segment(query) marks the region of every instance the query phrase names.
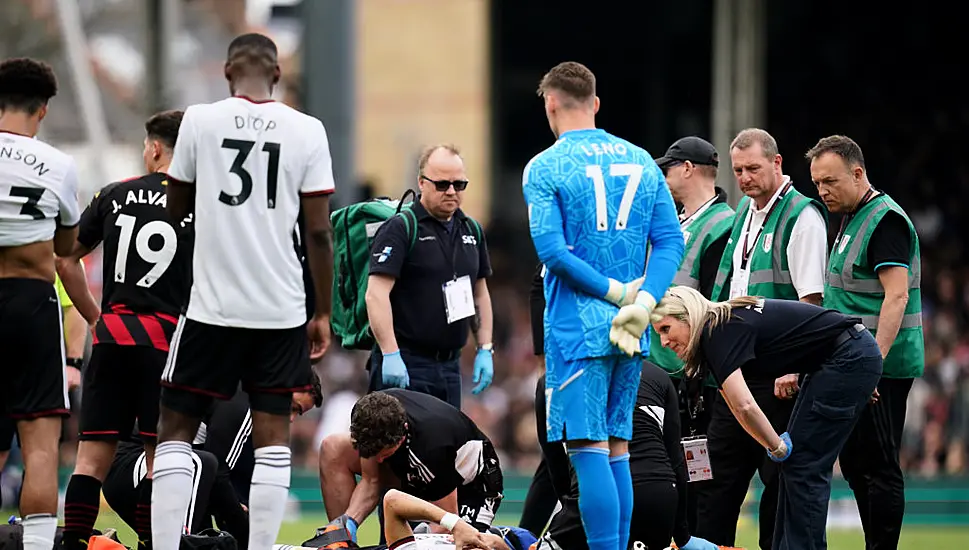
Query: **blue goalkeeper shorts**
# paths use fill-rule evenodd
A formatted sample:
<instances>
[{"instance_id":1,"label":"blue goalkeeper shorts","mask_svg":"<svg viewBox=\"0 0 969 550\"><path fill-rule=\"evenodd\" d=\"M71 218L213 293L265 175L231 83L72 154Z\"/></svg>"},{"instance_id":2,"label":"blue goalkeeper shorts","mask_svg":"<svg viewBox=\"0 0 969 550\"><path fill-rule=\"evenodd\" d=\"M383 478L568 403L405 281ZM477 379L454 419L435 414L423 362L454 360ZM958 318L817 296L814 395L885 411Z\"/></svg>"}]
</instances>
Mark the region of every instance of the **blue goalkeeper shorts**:
<instances>
[{"instance_id":1,"label":"blue goalkeeper shorts","mask_svg":"<svg viewBox=\"0 0 969 550\"><path fill-rule=\"evenodd\" d=\"M631 440L633 413L641 377L642 359L638 357L630 358L624 355L582 359L567 361L551 346L546 346L546 404L548 441L573 441L578 440L607 441L610 437L625 440Z\"/></svg>"}]
</instances>

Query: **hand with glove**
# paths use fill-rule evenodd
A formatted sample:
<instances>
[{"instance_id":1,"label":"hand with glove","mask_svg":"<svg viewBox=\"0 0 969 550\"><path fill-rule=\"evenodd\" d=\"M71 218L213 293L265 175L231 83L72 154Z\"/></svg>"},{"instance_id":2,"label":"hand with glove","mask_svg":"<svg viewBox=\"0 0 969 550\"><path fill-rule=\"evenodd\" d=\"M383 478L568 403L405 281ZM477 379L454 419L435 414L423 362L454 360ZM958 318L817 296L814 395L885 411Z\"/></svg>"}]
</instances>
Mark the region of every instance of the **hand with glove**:
<instances>
[{"instance_id":1,"label":"hand with glove","mask_svg":"<svg viewBox=\"0 0 969 550\"><path fill-rule=\"evenodd\" d=\"M381 370L382 372L382 382L385 387L392 387L405 388L409 386L409 377L405 363L404 363L399 350L393 352L383 354Z\"/></svg>"},{"instance_id":2,"label":"hand with glove","mask_svg":"<svg viewBox=\"0 0 969 550\"><path fill-rule=\"evenodd\" d=\"M489 344L478 348L474 363L473 381L476 385L471 392L476 395L479 394L487 388L492 382L494 373L493 362L493 349Z\"/></svg>"},{"instance_id":3,"label":"hand with glove","mask_svg":"<svg viewBox=\"0 0 969 550\"><path fill-rule=\"evenodd\" d=\"M789 432L786 432L780 435L780 443L776 449L768 449L768 455L773 462L783 462L789 457L793 449L793 446Z\"/></svg>"},{"instance_id":4,"label":"hand with glove","mask_svg":"<svg viewBox=\"0 0 969 550\"><path fill-rule=\"evenodd\" d=\"M607 301L619 307L630 305L634 302L641 286L644 281L644 276L627 283L622 283L614 279L609 279L609 288L604 298Z\"/></svg>"},{"instance_id":5,"label":"hand with glove","mask_svg":"<svg viewBox=\"0 0 969 550\"><path fill-rule=\"evenodd\" d=\"M610 325L610 341L626 354L631 357L637 353L641 353L640 340L650 322L650 317L653 310L656 306L656 300L648 293L644 291L639 291L633 304L622 306Z\"/></svg>"},{"instance_id":6,"label":"hand with glove","mask_svg":"<svg viewBox=\"0 0 969 550\"><path fill-rule=\"evenodd\" d=\"M357 535L358 525L356 521L348 515L344 514L336 519L331 524L339 525L345 528L354 542L357 542Z\"/></svg>"},{"instance_id":7,"label":"hand with glove","mask_svg":"<svg viewBox=\"0 0 969 550\"><path fill-rule=\"evenodd\" d=\"M702 538L691 536L688 542L681 547L680 550L719 550L718 546Z\"/></svg>"}]
</instances>

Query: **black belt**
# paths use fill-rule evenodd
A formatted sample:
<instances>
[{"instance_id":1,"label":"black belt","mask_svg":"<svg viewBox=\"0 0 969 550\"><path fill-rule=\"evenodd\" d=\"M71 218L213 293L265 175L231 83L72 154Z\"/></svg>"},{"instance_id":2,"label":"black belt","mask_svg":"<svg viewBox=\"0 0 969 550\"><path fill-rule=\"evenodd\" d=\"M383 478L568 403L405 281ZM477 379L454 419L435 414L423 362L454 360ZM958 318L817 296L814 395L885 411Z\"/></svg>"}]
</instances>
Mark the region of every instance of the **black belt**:
<instances>
[{"instance_id":1,"label":"black belt","mask_svg":"<svg viewBox=\"0 0 969 550\"><path fill-rule=\"evenodd\" d=\"M428 348L404 344L400 344L401 349L410 354L427 358L440 362L451 361L460 357L461 353L461 349L444 350Z\"/></svg>"},{"instance_id":2,"label":"black belt","mask_svg":"<svg viewBox=\"0 0 969 550\"><path fill-rule=\"evenodd\" d=\"M859 334L867 330L867 329L864 325L859 323L847 328L835 338L834 347L838 348L849 340L855 338L857 334Z\"/></svg>"}]
</instances>

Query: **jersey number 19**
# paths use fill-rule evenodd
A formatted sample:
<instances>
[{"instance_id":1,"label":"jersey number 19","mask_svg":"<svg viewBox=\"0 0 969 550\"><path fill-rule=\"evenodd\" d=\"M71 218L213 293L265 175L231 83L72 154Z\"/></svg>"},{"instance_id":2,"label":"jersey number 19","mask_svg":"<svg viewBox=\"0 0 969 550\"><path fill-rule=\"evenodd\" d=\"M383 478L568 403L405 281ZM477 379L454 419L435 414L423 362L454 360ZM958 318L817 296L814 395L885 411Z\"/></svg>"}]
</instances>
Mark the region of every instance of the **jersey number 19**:
<instances>
[{"instance_id":1,"label":"jersey number 19","mask_svg":"<svg viewBox=\"0 0 969 550\"><path fill-rule=\"evenodd\" d=\"M173 227L164 221L156 220L148 222L135 233L136 217L126 214L120 214L115 223L121 229L114 271L114 282L119 283L124 283L127 275L127 261L132 238L135 238L134 249L135 253L144 261L152 265L150 269L136 284L141 287L148 288L152 287L171 265L177 249L177 237ZM162 246L157 250L153 250L149 243L150 239L157 235L162 237Z\"/></svg>"}]
</instances>

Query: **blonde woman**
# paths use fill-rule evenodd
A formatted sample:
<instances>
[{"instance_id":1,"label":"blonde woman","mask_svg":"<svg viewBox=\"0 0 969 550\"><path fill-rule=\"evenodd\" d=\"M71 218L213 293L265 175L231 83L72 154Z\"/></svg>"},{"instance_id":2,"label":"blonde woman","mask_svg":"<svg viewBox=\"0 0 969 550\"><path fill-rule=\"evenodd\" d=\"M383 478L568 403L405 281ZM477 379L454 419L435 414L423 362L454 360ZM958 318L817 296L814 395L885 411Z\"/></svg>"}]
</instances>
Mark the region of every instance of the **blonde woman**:
<instances>
[{"instance_id":1,"label":"blonde woman","mask_svg":"<svg viewBox=\"0 0 969 550\"><path fill-rule=\"evenodd\" d=\"M773 549L825 548L825 529L833 465L860 414L874 390L882 372L882 359L877 343L858 318L797 301L739 297L727 302L711 302L689 287L670 287L650 317L663 346L672 350L686 363L686 377L713 375L727 404L743 428L766 449L770 459L781 463L781 483L774 534ZM772 379L791 372L806 374L786 433L778 435L752 396L745 380Z\"/></svg>"}]
</instances>

